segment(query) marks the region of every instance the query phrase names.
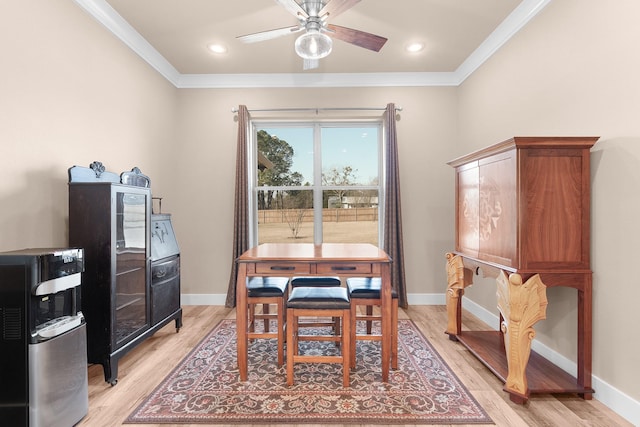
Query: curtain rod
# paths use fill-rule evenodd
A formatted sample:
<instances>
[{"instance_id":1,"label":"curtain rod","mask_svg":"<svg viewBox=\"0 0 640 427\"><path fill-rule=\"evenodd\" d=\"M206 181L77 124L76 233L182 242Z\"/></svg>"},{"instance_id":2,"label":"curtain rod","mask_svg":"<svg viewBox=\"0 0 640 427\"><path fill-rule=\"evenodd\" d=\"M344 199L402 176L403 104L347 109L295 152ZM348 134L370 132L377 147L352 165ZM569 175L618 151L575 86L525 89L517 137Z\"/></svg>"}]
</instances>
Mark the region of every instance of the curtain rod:
<instances>
[{"instance_id":1,"label":"curtain rod","mask_svg":"<svg viewBox=\"0 0 640 427\"><path fill-rule=\"evenodd\" d=\"M333 108L283 108L261 109L248 109L249 112L287 112L310 111L315 111L317 115L318 111L382 111L386 110L386 107L349 107L343 108L335 107ZM231 110L232 113L236 113L239 111L237 107L233 107ZM402 107L395 107L395 111L402 111Z\"/></svg>"}]
</instances>

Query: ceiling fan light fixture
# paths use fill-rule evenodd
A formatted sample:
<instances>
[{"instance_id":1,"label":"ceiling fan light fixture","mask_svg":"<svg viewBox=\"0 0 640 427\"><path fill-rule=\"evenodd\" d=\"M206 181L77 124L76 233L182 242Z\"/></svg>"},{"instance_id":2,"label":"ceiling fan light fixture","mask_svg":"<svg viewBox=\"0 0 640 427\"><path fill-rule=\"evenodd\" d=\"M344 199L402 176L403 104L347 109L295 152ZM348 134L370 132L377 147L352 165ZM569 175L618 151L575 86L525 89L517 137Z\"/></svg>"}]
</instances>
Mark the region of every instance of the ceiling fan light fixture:
<instances>
[{"instance_id":1,"label":"ceiling fan light fixture","mask_svg":"<svg viewBox=\"0 0 640 427\"><path fill-rule=\"evenodd\" d=\"M329 55L332 50L332 39L328 36L317 30L310 30L297 38L295 44L295 52L301 57L305 59L320 59Z\"/></svg>"}]
</instances>

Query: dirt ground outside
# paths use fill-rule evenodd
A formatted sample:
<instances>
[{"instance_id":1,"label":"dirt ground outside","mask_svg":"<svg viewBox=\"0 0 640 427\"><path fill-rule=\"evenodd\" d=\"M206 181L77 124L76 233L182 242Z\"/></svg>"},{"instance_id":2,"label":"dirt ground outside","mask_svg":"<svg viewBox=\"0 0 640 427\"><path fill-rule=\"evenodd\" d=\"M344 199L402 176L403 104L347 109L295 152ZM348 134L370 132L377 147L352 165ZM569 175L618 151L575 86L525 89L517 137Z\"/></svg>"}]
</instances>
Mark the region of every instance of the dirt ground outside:
<instances>
[{"instance_id":1,"label":"dirt ground outside","mask_svg":"<svg viewBox=\"0 0 640 427\"><path fill-rule=\"evenodd\" d=\"M323 223L323 242L328 243L369 243L378 246L378 221L355 221L351 222L327 222ZM270 223L266 224L259 224L258 229L258 235L259 243L313 243L313 223L302 223L297 238L294 238L288 224L284 223Z\"/></svg>"}]
</instances>

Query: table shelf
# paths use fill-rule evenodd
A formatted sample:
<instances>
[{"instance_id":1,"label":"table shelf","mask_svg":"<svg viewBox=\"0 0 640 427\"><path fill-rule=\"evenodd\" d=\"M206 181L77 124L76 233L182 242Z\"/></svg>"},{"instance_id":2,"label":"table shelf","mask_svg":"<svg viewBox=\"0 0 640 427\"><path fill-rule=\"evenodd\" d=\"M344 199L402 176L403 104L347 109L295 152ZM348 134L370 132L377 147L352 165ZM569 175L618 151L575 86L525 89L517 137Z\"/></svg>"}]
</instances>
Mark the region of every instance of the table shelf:
<instances>
[{"instance_id":1,"label":"table shelf","mask_svg":"<svg viewBox=\"0 0 640 427\"><path fill-rule=\"evenodd\" d=\"M595 391L591 388L586 388L581 386L575 377L566 372L536 352L532 350L526 370L529 392L533 394L558 393L569 393L590 394ZM463 345L504 383L508 375L507 362L501 331L465 331L454 338Z\"/></svg>"}]
</instances>

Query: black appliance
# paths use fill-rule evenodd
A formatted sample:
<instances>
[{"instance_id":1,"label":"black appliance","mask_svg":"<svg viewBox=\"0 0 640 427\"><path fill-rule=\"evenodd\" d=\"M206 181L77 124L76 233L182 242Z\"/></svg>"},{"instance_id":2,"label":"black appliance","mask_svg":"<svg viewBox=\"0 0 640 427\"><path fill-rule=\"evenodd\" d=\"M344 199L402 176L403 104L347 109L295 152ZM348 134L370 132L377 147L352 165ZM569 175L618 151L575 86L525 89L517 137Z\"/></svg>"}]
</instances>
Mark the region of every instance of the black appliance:
<instances>
[{"instance_id":1,"label":"black appliance","mask_svg":"<svg viewBox=\"0 0 640 427\"><path fill-rule=\"evenodd\" d=\"M170 214L151 214L151 268L152 272L151 285L151 324L155 325L167 319L175 318L177 331L182 325L182 312L180 300L180 252L174 232Z\"/></svg>"},{"instance_id":2,"label":"black appliance","mask_svg":"<svg viewBox=\"0 0 640 427\"><path fill-rule=\"evenodd\" d=\"M85 319L81 311L81 274L84 269L83 250L78 248L62 249L29 249L0 253L0 424L15 426L25 426L68 427L78 423L88 412L87 352Z\"/></svg>"}]
</instances>

